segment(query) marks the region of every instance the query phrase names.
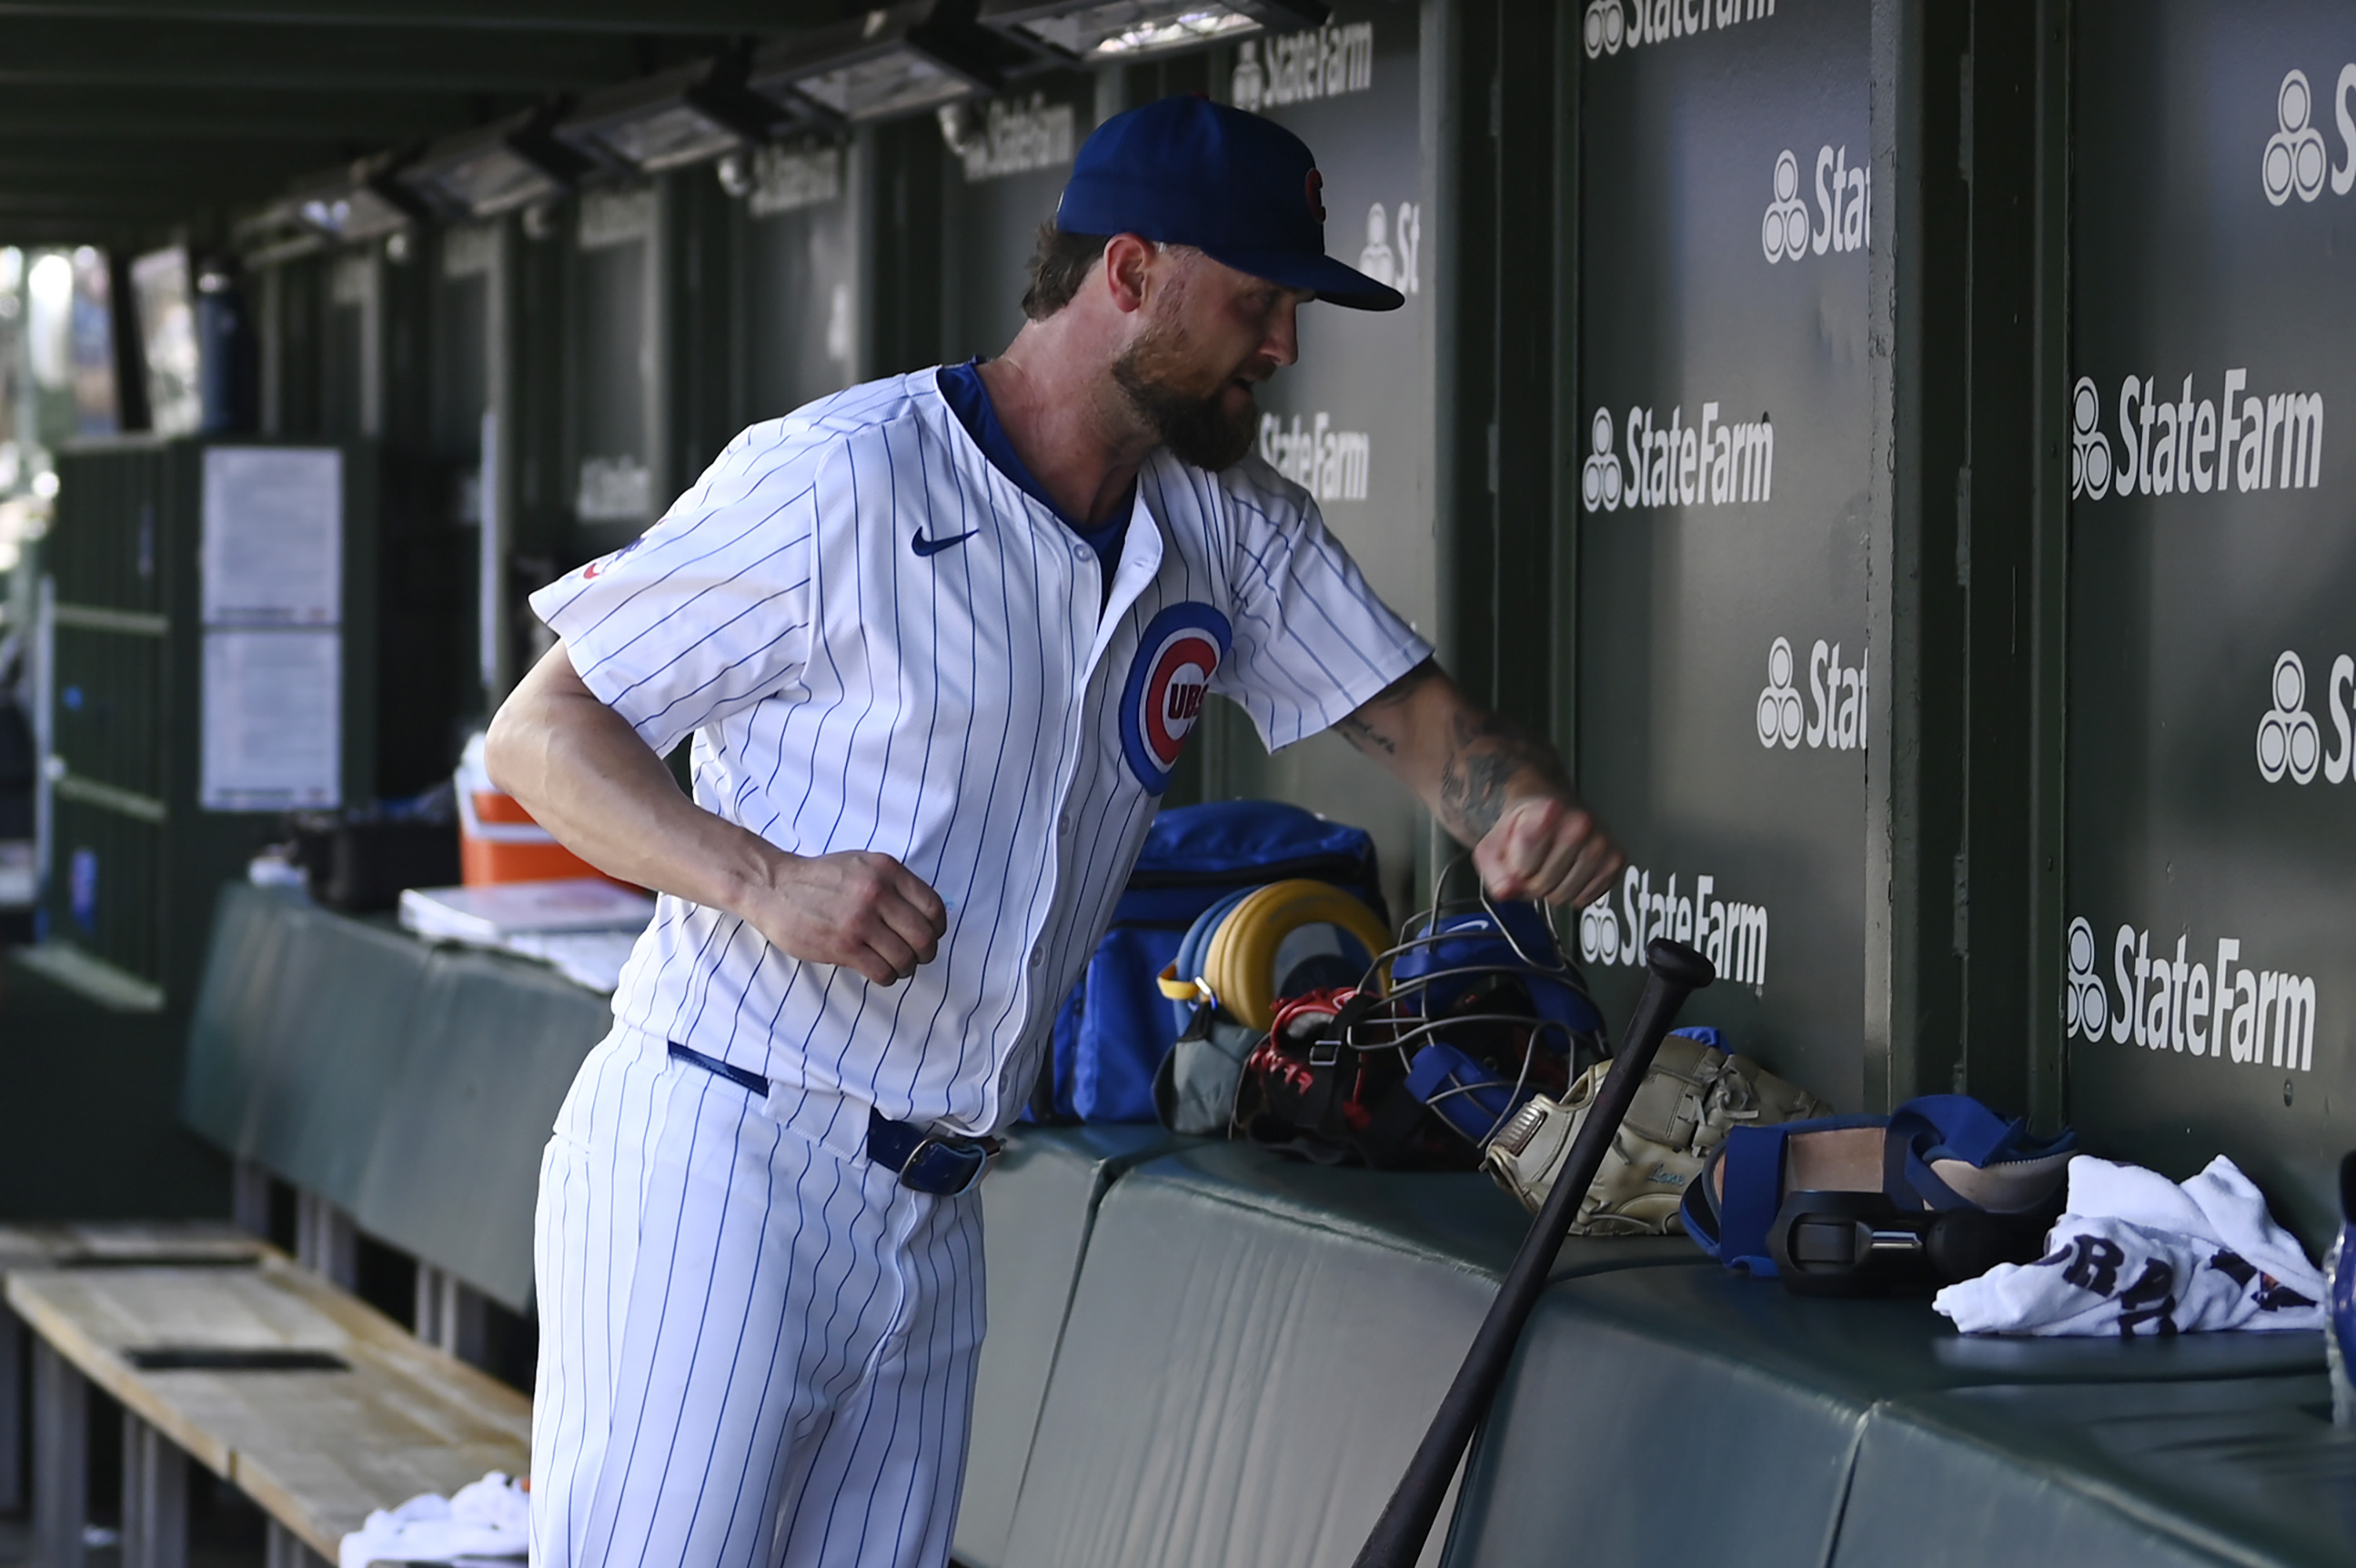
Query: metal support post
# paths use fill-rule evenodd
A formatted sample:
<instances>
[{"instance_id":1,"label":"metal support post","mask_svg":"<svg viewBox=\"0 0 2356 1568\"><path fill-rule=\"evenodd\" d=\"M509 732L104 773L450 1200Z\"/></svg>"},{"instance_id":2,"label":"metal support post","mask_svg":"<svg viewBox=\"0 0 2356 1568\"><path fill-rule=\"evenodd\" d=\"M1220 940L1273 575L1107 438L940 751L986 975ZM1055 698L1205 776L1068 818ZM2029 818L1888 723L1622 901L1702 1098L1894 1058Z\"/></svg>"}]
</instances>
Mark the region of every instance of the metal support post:
<instances>
[{"instance_id":1,"label":"metal support post","mask_svg":"<svg viewBox=\"0 0 2356 1568\"><path fill-rule=\"evenodd\" d=\"M343 1289L350 1291L357 1286L357 1230L350 1218L322 1196L305 1190L297 1194L297 1262Z\"/></svg>"},{"instance_id":2,"label":"metal support post","mask_svg":"<svg viewBox=\"0 0 2356 1568\"><path fill-rule=\"evenodd\" d=\"M273 1518L268 1521L265 1547L265 1568L333 1568L299 1537Z\"/></svg>"},{"instance_id":3,"label":"metal support post","mask_svg":"<svg viewBox=\"0 0 2356 1568\"><path fill-rule=\"evenodd\" d=\"M187 1568L187 1462L179 1449L155 1428L126 1409L123 1420L123 1462L121 1543L121 1568Z\"/></svg>"},{"instance_id":4,"label":"metal support post","mask_svg":"<svg viewBox=\"0 0 2356 1568\"><path fill-rule=\"evenodd\" d=\"M0 1305L0 1512L20 1513L26 1506L25 1481L25 1383L26 1332L20 1320L4 1305Z\"/></svg>"},{"instance_id":5,"label":"metal support post","mask_svg":"<svg viewBox=\"0 0 2356 1568\"><path fill-rule=\"evenodd\" d=\"M36 1340L33 1357L34 1500L33 1514L34 1562L37 1568L83 1568L84 1531L88 1517L88 1457L87 1385L79 1371L45 1341Z\"/></svg>"},{"instance_id":6,"label":"metal support post","mask_svg":"<svg viewBox=\"0 0 2356 1568\"><path fill-rule=\"evenodd\" d=\"M270 1232L270 1199L271 1179L269 1171L255 1162L241 1159L235 1162L232 1168L232 1220L239 1228L266 1239Z\"/></svg>"},{"instance_id":7,"label":"metal support post","mask_svg":"<svg viewBox=\"0 0 2356 1568\"><path fill-rule=\"evenodd\" d=\"M487 1354L487 1298L449 1273L421 1262L417 1269L415 1326L417 1337L472 1365L483 1366Z\"/></svg>"}]
</instances>

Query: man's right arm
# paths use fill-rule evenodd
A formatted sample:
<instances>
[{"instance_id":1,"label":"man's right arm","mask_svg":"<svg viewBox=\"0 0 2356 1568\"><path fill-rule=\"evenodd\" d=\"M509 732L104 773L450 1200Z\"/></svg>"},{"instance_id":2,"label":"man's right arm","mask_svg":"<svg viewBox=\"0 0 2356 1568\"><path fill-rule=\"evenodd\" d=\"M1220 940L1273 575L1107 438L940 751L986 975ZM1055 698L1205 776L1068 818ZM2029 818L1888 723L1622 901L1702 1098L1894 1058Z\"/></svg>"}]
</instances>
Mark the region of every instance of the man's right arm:
<instances>
[{"instance_id":1,"label":"man's right arm","mask_svg":"<svg viewBox=\"0 0 2356 1568\"><path fill-rule=\"evenodd\" d=\"M581 679L562 641L521 681L493 719L487 739L486 763L492 779L556 838L597 869L619 879L738 915L789 957L852 968L878 984L891 984L935 957L947 920L938 895L892 856L866 852L797 856L700 807L680 791L669 771L629 724L597 698Z\"/></svg>"}]
</instances>

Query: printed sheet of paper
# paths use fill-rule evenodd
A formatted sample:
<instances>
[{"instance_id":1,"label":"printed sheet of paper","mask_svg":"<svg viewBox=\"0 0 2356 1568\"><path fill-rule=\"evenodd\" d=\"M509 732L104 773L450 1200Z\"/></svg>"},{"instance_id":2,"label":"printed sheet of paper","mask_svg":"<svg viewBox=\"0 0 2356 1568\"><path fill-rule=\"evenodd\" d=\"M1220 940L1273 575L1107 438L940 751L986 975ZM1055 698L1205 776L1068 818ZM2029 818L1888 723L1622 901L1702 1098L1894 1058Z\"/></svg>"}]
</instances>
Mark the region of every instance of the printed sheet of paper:
<instances>
[{"instance_id":1,"label":"printed sheet of paper","mask_svg":"<svg viewBox=\"0 0 2356 1568\"><path fill-rule=\"evenodd\" d=\"M265 811L340 806L341 633L336 629L207 629L202 639L203 704L200 806L208 811Z\"/></svg>"},{"instance_id":2,"label":"printed sheet of paper","mask_svg":"<svg viewBox=\"0 0 2356 1568\"><path fill-rule=\"evenodd\" d=\"M214 446L204 453L201 620L210 625L334 625L341 620L343 453L334 448Z\"/></svg>"}]
</instances>

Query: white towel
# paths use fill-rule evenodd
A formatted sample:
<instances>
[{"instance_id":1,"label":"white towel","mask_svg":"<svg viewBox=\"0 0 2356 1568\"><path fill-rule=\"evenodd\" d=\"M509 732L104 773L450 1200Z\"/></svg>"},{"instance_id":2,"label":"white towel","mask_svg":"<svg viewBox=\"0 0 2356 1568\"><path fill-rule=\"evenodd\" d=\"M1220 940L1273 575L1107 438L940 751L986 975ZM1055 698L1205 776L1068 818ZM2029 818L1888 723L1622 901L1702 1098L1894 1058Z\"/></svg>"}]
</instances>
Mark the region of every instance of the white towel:
<instances>
[{"instance_id":1,"label":"white towel","mask_svg":"<svg viewBox=\"0 0 2356 1568\"><path fill-rule=\"evenodd\" d=\"M2233 1162L2220 1155L2203 1172L2179 1187L2149 1170L2081 1155L2070 1162L2067 1210L2051 1229L2045 1256L2030 1265L2001 1264L1976 1279L1947 1286L1934 1298L1933 1307L1967 1333L2141 1337L2225 1329L2312 1330L2324 1326L2324 1280L2294 1239L2271 1219L2262 1195Z\"/></svg>"},{"instance_id":2,"label":"white towel","mask_svg":"<svg viewBox=\"0 0 2356 1568\"><path fill-rule=\"evenodd\" d=\"M513 1560L527 1555L529 1501L522 1488L501 1473L493 1472L446 1498L432 1494L419 1495L393 1509L372 1511L360 1530L341 1538L337 1568L367 1568L371 1563L460 1563L485 1559Z\"/></svg>"}]
</instances>

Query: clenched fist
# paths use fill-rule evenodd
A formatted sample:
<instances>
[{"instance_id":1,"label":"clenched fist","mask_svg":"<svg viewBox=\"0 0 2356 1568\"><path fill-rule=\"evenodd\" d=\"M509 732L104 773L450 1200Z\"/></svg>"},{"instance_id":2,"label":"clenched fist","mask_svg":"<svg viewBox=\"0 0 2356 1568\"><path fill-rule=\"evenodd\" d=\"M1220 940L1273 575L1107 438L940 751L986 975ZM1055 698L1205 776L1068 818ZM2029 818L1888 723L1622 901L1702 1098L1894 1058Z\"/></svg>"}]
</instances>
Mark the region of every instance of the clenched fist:
<instances>
[{"instance_id":1,"label":"clenched fist","mask_svg":"<svg viewBox=\"0 0 2356 1568\"><path fill-rule=\"evenodd\" d=\"M1486 889L1494 898L1536 899L1582 906L1603 895L1625 864L1625 857L1590 812L1558 797L1535 795L1509 807L1473 849L1474 865Z\"/></svg>"},{"instance_id":2,"label":"clenched fist","mask_svg":"<svg viewBox=\"0 0 2356 1568\"><path fill-rule=\"evenodd\" d=\"M846 852L813 856L782 856L766 889L744 904L743 914L773 945L796 959L851 968L877 984L889 985L912 976L918 965L933 961L947 929L946 908L936 891L891 855L871 852Z\"/></svg>"}]
</instances>

